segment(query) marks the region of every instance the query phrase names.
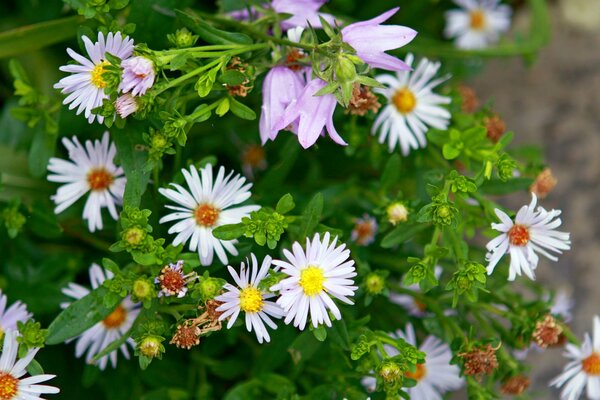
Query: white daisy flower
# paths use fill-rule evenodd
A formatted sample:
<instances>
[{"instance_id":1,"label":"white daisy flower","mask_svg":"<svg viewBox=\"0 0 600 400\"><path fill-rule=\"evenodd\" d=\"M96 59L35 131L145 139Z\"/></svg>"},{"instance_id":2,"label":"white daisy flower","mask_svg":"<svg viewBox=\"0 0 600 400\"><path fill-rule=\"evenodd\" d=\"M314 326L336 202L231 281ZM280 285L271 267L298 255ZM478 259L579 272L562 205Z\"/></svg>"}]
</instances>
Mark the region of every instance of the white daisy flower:
<instances>
[{"instance_id":1,"label":"white daisy flower","mask_svg":"<svg viewBox=\"0 0 600 400\"><path fill-rule=\"evenodd\" d=\"M17 330L17 322L25 322L33 316L27 309L27 306L20 301L17 301L7 308L7 297L0 288L0 337L1 339L5 331L12 330Z\"/></svg>"},{"instance_id":2,"label":"white daisy flower","mask_svg":"<svg viewBox=\"0 0 600 400\"><path fill-rule=\"evenodd\" d=\"M246 270L246 266L242 261L239 276L232 266L227 267L237 287L228 283L224 285L225 293L216 297L215 300L224 303L215 310L222 313L219 318L220 321L229 318L227 329L231 328L242 310L245 314L246 329L250 332L254 330L259 343L270 342L270 337L265 325L277 330L277 326L269 317L280 318L284 316L283 310L275 303L266 299L273 298L274 294L259 289L260 282L267 276L272 260L270 256L266 256L259 269L257 260L254 254L250 254L251 262L246 260L250 270Z\"/></svg>"},{"instance_id":3,"label":"white daisy flower","mask_svg":"<svg viewBox=\"0 0 600 400\"><path fill-rule=\"evenodd\" d=\"M123 60L132 56L134 47L133 40L126 35L123 39L120 32L108 34L105 41L104 35L99 31L98 40L95 44L86 36L82 37L89 59L67 47L67 53L79 64L70 64L60 67L60 71L71 73L53 86L57 89L61 89L61 93L69 95L64 99L63 104L70 104L69 109L77 108L77 116L83 111L90 124L97 118L99 123L103 122L104 117L92 114L92 110L101 106L104 99L109 98L104 90L108 84L104 78L105 68L109 63L106 59L106 52Z\"/></svg>"},{"instance_id":4,"label":"white daisy flower","mask_svg":"<svg viewBox=\"0 0 600 400\"><path fill-rule=\"evenodd\" d=\"M443 130L447 129L451 115L448 110L439 105L451 103L451 98L433 93L432 89L448 79L448 76L433 79L442 64L438 62L431 62L425 58L422 58L414 71L398 71L396 75L386 74L376 76L376 80L386 86L385 88L375 88L375 92L384 95L389 102L379 113L372 128L372 134L379 132L379 143L387 142L391 153L396 147L400 147L404 156L408 155L411 150L426 147L426 140L425 133L432 127ZM408 66L412 66L414 59L413 54L408 54L405 61Z\"/></svg>"},{"instance_id":5,"label":"white daisy flower","mask_svg":"<svg viewBox=\"0 0 600 400\"><path fill-rule=\"evenodd\" d=\"M510 266L508 280L512 281L523 272L531 279L535 279L534 271L537 266L539 259L537 252L554 261L559 259L549 252L553 252L561 254L563 250L570 250L569 233L562 232L554 230L562 224L561 218L556 218L561 214L560 210L547 211L542 207L538 206L537 210L534 210L537 200L536 196L532 193L531 203L522 207L517 213L514 224L507 214L496 208L495 212L502 223L492 223L492 228L503 233L486 244L487 251L486 259L489 263L487 267L488 276L492 273L496 265L505 254L510 253Z\"/></svg>"},{"instance_id":6,"label":"white daisy flower","mask_svg":"<svg viewBox=\"0 0 600 400\"><path fill-rule=\"evenodd\" d=\"M442 400L444 393L457 390L464 385L464 379L460 377L460 368L456 365L451 365L450 362L453 356L452 352L449 346L438 338L434 336L430 335L424 341L418 349L425 353L425 359L423 364L417 364L415 373L407 372L405 376L417 382L415 386L406 389L411 400ZM416 336L412 324L407 323L405 333L400 330L390 336L397 338L401 338L413 346L417 346ZM374 391L376 387L376 381L374 377L365 377L360 381L368 391ZM399 351L394 347L390 345L384 345L384 348L390 358L399 354Z\"/></svg>"},{"instance_id":7,"label":"white daisy flower","mask_svg":"<svg viewBox=\"0 0 600 400\"><path fill-rule=\"evenodd\" d=\"M83 211L83 219L87 220L90 232L103 228L101 211L105 206L114 220L118 219L116 205L122 204L126 181L122 168L115 165L113 161L116 151L115 143L109 143L109 133L105 132L101 141L85 141L85 148L74 135L72 141L64 137L62 142L69 152L70 161L54 157L49 160L48 170L53 173L48 176L48 181L64 183L51 198L58 206L54 210L56 214L60 213L70 206L87 193L90 192Z\"/></svg>"},{"instance_id":8,"label":"white daisy flower","mask_svg":"<svg viewBox=\"0 0 600 400\"><path fill-rule=\"evenodd\" d=\"M585 388L588 399L600 399L600 317L594 316L594 323L593 340L586 332L583 344L579 347L570 343L566 345L564 356L572 360L564 367L563 373L550 382L550 385L558 388L563 387L561 394L561 400L574 400L580 398Z\"/></svg>"},{"instance_id":9,"label":"white daisy flower","mask_svg":"<svg viewBox=\"0 0 600 400\"><path fill-rule=\"evenodd\" d=\"M393 303L401 306L407 310L410 315L417 317L423 317L428 314L425 305L417 300L415 296L408 295L391 292L389 296L389 300ZM434 269L434 274L437 280L441 275L443 270L441 266L437 265ZM418 283L417 283L409 286L406 288L416 292L422 292Z\"/></svg>"},{"instance_id":10,"label":"white daisy flower","mask_svg":"<svg viewBox=\"0 0 600 400\"><path fill-rule=\"evenodd\" d=\"M139 304L134 303L127 297L115 308L113 312L77 337L71 340L76 339L76 357L80 357L86 352L85 358L87 363L91 363L92 359L114 341L119 340L123 335L129 331L140 311ZM112 272L103 269L98 265L94 263L89 267L89 275L92 289L98 288L104 281L113 277ZM79 300L90 293L89 289L75 283L71 283L61 291L75 300ZM104 370L109 360L114 368L117 363L118 350L115 350L101 358L94 363L102 370ZM128 347L128 345L135 349L135 342L129 337L119 348L127 360L130 357ZM70 302L60 304L62 308L68 307Z\"/></svg>"},{"instance_id":11,"label":"white daisy flower","mask_svg":"<svg viewBox=\"0 0 600 400\"><path fill-rule=\"evenodd\" d=\"M282 272L290 276L269 289L273 291L280 291L280 296L276 302L284 309L286 316L284 323L289 324L293 319L293 325L303 330L306 324L309 313L314 327L324 323L330 327L331 323L328 310L332 313L335 319L341 319L341 313L331 297L336 298L347 304L354 304L348 297L353 296L358 286L353 286L353 278L357 275L354 266L354 261L349 258L350 252L344 243L336 247L337 237L330 241L330 233L325 233L322 241L318 232L311 241L307 238L305 251L297 241L292 245L293 253L285 249L283 252L288 261L274 260L273 264L282 268Z\"/></svg>"},{"instance_id":12,"label":"white daisy flower","mask_svg":"<svg viewBox=\"0 0 600 400\"><path fill-rule=\"evenodd\" d=\"M501 5L499 0L453 0L461 9L446 12L446 27L444 33L447 38L455 38L455 43L458 48L467 49L480 49L497 42L501 34L507 31L510 27L512 10L508 5Z\"/></svg>"},{"instance_id":13,"label":"white daisy flower","mask_svg":"<svg viewBox=\"0 0 600 400\"><path fill-rule=\"evenodd\" d=\"M161 218L159 222L163 223L180 220L168 230L169 234L177 233L172 245L176 246L189 240L189 251L197 251L202 265L206 266L212 264L214 252L223 264L227 264L228 260L226 251L235 256L238 254L235 244L238 240L219 240L212 235L213 229L221 225L238 223L252 212L257 210L261 207L253 205L230 208L245 201L251 196L250 190L252 183L246 183L246 179L239 174L233 175L233 171L225 176L225 167L220 167L217 176L213 179L213 166L209 164L199 170L194 166L190 166L190 170L182 169L189 191L174 183L170 183L174 189L160 188L159 192L170 200L178 204L177 206L169 205L165 207L177 211Z\"/></svg>"},{"instance_id":14,"label":"white daisy flower","mask_svg":"<svg viewBox=\"0 0 600 400\"><path fill-rule=\"evenodd\" d=\"M39 350L39 348L29 349L25 356L17 361L17 357L19 346L17 341L18 331L7 331L5 335L0 360L0 399L7 400L42 400L41 395L48 394L56 394L60 392L59 388L53 386L43 385L38 385L55 377L55 375L45 374L36 375L22 378L27 373L26 369L33 359Z\"/></svg>"}]
</instances>

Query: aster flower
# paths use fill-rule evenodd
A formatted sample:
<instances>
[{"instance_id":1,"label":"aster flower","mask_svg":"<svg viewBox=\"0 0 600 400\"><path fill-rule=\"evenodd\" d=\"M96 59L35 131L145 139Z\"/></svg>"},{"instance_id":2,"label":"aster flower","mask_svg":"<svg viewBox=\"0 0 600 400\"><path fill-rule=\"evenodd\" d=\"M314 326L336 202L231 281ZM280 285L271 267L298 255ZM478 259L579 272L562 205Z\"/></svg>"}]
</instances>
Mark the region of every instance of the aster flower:
<instances>
[{"instance_id":1,"label":"aster flower","mask_svg":"<svg viewBox=\"0 0 600 400\"><path fill-rule=\"evenodd\" d=\"M86 352L85 360L89 365L93 358L110 344L118 340L129 331L140 311L139 304L133 303L127 296L108 316L72 340L76 340L75 355L79 358ZM95 263L89 267L89 274L92 290L102 285L104 281L113 277L112 272L103 269ZM68 287L64 288L61 292L75 300L79 300L90 293L89 289L75 283L69 283ZM117 363L118 350L116 349L94 362L103 371L109 360L114 369ZM130 356L128 346L135 348L135 342L129 337L119 348L127 360ZM67 308L71 302L61 303L61 308Z\"/></svg>"},{"instance_id":2,"label":"aster flower","mask_svg":"<svg viewBox=\"0 0 600 400\"><path fill-rule=\"evenodd\" d=\"M509 6L499 4L501 0L453 0L461 9L446 12L446 27L444 33L447 38L455 38L455 43L458 48L467 49L480 49L498 41L500 35L508 30L510 26L511 10Z\"/></svg>"},{"instance_id":3,"label":"aster flower","mask_svg":"<svg viewBox=\"0 0 600 400\"><path fill-rule=\"evenodd\" d=\"M556 262L557 258L551 252L562 254L562 250L570 250L569 233L562 232L554 230L563 223L559 217L562 211L556 210L547 211L540 206L535 210L537 199L533 192L531 203L522 207L517 214L514 222L501 210L495 208L495 212L502 223L493 223L492 228L502 233L486 245L488 252L485 259L489 262L487 269L488 275L492 273L500 260L505 254L510 253L510 266L508 280L513 281L517 275L524 273L531 279L535 279L534 271L537 266L539 259L537 252Z\"/></svg>"},{"instance_id":4,"label":"aster flower","mask_svg":"<svg viewBox=\"0 0 600 400\"><path fill-rule=\"evenodd\" d=\"M318 13L319 9L329 0L272 0L271 6L275 12L282 14L289 14L292 16L285 20L281 21L281 29L286 30L297 27L308 27L309 23L313 27L318 28L322 27L320 17L324 18L328 23L332 24L336 21L333 16L325 13Z\"/></svg>"},{"instance_id":5,"label":"aster flower","mask_svg":"<svg viewBox=\"0 0 600 400\"><path fill-rule=\"evenodd\" d=\"M457 390L464 385L464 379L460 377L460 368L456 365L451 365L450 362L453 356L450 347L435 336L429 335L423 342L419 348L419 350L425 353L425 363L416 365L416 372L406 372L404 377L416 380L416 385L406 389L411 400L442 400L444 393L451 391ZM406 325L405 333L400 330L390 336L397 338L401 338L413 346L417 346L416 335L413 327L410 323ZM363 385L370 391L374 391L376 387L375 377L366 377L361 380ZM400 353L395 347L388 345L383 346L389 357L394 357Z\"/></svg>"},{"instance_id":6,"label":"aster flower","mask_svg":"<svg viewBox=\"0 0 600 400\"><path fill-rule=\"evenodd\" d=\"M88 229L92 232L103 227L101 210L106 207L113 219L118 220L116 205L121 205L126 182L122 168L115 165L113 161L116 153L116 148L114 144L109 142L109 135L106 131L101 140L87 141L83 147L75 136L71 140L63 138L63 144L69 152L70 161L53 157L49 161L48 169L52 174L48 175L48 181L64 183L51 198L57 205L54 211L59 214L87 193L90 192L83 211L83 219L88 220Z\"/></svg>"},{"instance_id":7,"label":"aster flower","mask_svg":"<svg viewBox=\"0 0 600 400\"><path fill-rule=\"evenodd\" d=\"M123 70L122 75L122 80L119 89L125 93L130 92L134 96L139 96L144 95L147 90L152 87L155 78L154 63L149 59L142 56L136 56L122 61L121 66Z\"/></svg>"},{"instance_id":8,"label":"aster flower","mask_svg":"<svg viewBox=\"0 0 600 400\"><path fill-rule=\"evenodd\" d=\"M139 106L137 101L135 97L128 93L127 93L118 97L114 105L116 111L120 118L124 119L138 110Z\"/></svg>"},{"instance_id":9,"label":"aster flower","mask_svg":"<svg viewBox=\"0 0 600 400\"><path fill-rule=\"evenodd\" d=\"M105 41L103 33L98 32L98 41L94 44L86 35L82 37L89 59L68 48L67 53L79 64L71 64L59 67L60 71L71 73L71 75L61 79L53 88L61 89L61 93L68 94L62 104L70 104L69 109L77 108L77 115L83 112L89 123L93 123L96 117L99 123L103 122L104 117L92 114L92 110L101 106L103 102L108 96L104 91L108 84L104 77L108 63L106 59L106 52L123 60L132 56L134 46L133 41L127 36L123 39L120 32L108 34Z\"/></svg>"},{"instance_id":10,"label":"aster flower","mask_svg":"<svg viewBox=\"0 0 600 400\"><path fill-rule=\"evenodd\" d=\"M277 284L270 288L271 291L280 291L280 296L276 302L284 309L286 316L284 322L288 324L293 321L293 325L303 330L306 324L309 313L314 328L323 323L331 327L328 309L335 319L341 319L341 314L339 309L333 301L332 297L336 298L347 304L354 304L348 297L353 296L357 288L352 278L356 276L353 260L349 259L350 253L345 244L337 246L337 237L330 241L330 234L326 232L322 239L317 232L311 240L307 238L305 251L297 241L292 246L292 253L287 249L283 251L287 261L279 260L274 260L273 264L281 268L288 277L282 280Z\"/></svg>"},{"instance_id":11,"label":"aster flower","mask_svg":"<svg viewBox=\"0 0 600 400\"><path fill-rule=\"evenodd\" d=\"M357 218L355 221L355 225L351 233L351 240L355 242L361 246L366 246L370 244L375 240L375 236L377 232L378 227L377 220L373 217L365 213L362 218Z\"/></svg>"},{"instance_id":12,"label":"aster flower","mask_svg":"<svg viewBox=\"0 0 600 400\"><path fill-rule=\"evenodd\" d=\"M0 398L10 400L42 400L41 395L48 394L58 394L60 391L57 387L39 384L55 377L55 375L45 374L35 375L24 378L23 377L27 372L27 368L32 361L40 348L35 348L28 350L24 357L17 361L17 355L19 352L19 345L17 341L18 331L7 331L4 337L2 352L0 359Z\"/></svg>"},{"instance_id":13,"label":"aster flower","mask_svg":"<svg viewBox=\"0 0 600 400\"><path fill-rule=\"evenodd\" d=\"M333 124L333 116L337 102L335 96L331 94L327 94L322 96L314 96L317 92L327 85L320 79L316 78L308 82L296 99L292 100L285 110L283 117L275 124L274 129L278 131L290 127L298 136L299 141L303 148L307 148L313 145L325 129L334 142L343 145L348 145L337 132Z\"/></svg>"},{"instance_id":14,"label":"aster flower","mask_svg":"<svg viewBox=\"0 0 600 400\"><path fill-rule=\"evenodd\" d=\"M270 256L266 256L259 268L255 254L250 254L251 259L241 263L239 275L230 265L228 269L237 286L232 285L228 283L224 285L225 293L216 297L215 300L224 303L215 310L222 313L219 317L220 321L229 318L227 329L231 328L242 310L245 314L246 329L250 332L254 330L259 343L270 342L270 337L265 325L277 330L277 326L270 317L281 318L285 315L283 311L276 303L266 300L275 296L273 294L259 289L260 282L267 276L272 260ZM249 268L245 269L247 264Z\"/></svg>"},{"instance_id":15,"label":"aster flower","mask_svg":"<svg viewBox=\"0 0 600 400\"><path fill-rule=\"evenodd\" d=\"M356 50L356 55L373 68L377 68L395 71L406 70L410 70L410 66L393 56L386 54L385 51L396 49L401 47L413 40L417 32L407 27L395 25L380 25L393 16L400 8L396 7L372 19L351 24L341 30L343 41L347 43Z\"/></svg>"},{"instance_id":16,"label":"aster flower","mask_svg":"<svg viewBox=\"0 0 600 400\"><path fill-rule=\"evenodd\" d=\"M233 175L233 171L225 176L225 167L220 167L216 177L213 181L213 166L208 164L200 170L191 165L189 170L181 169L190 191L177 184L170 183L174 189L160 188L159 193L179 205L174 206L169 205L165 207L176 211L161 218L159 222L163 223L180 220L168 229L169 234L177 233L172 245L189 242L189 251L197 251L202 265L206 266L212 264L214 252L223 264L227 264L228 260L226 251L233 255L238 255L235 245L238 240L222 240L215 238L212 234L213 229L221 225L238 223L252 212L261 208L254 205L231 207L246 201L251 195L250 190L252 183L246 183L246 179L239 174Z\"/></svg>"},{"instance_id":17,"label":"aster flower","mask_svg":"<svg viewBox=\"0 0 600 400\"><path fill-rule=\"evenodd\" d=\"M426 147L426 139L425 134L430 127L445 130L449 126L450 115L449 111L440 105L445 104L450 104L451 98L431 92L435 87L447 80L448 76L433 79L442 64L438 62L431 62L424 57L418 64L415 71L399 71L395 76L387 74L376 76L377 80L386 86L385 88L376 88L375 92L384 95L389 102L380 112L372 128L373 135L379 131L379 142L382 143L387 140L390 153L397 147L400 147L404 156L408 155L411 150ZM412 66L414 59L413 54L408 54L406 60L407 66Z\"/></svg>"},{"instance_id":18,"label":"aster flower","mask_svg":"<svg viewBox=\"0 0 600 400\"><path fill-rule=\"evenodd\" d=\"M17 330L17 322L25 322L32 317L32 314L27 311L27 306L20 301L17 301L7 308L7 296L3 294L0 288L0 338L2 337L3 333L9 330Z\"/></svg>"},{"instance_id":19,"label":"aster flower","mask_svg":"<svg viewBox=\"0 0 600 400\"><path fill-rule=\"evenodd\" d=\"M184 274L183 269L184 260L180 260L175 264L169 264L162 269L158 277L155 278L154 283L160 286L160 291L158 295L159 297L164 296L176 296L180 298L184 297L188 290L188 283L197 276L195 273Z\"/></svg>"},{"instance_id":20,"label":"aster flower","mask_svg":"<svg viewBox=\"0 0 600 400\"><path fill-rule=\"evenodd\" d=\"M262 88L263 100L259 125L259 129L261 140L263 145L269 140L274 140L280 130L275 128L276 124L283 118L286 107L300 96L305 85L300 74L284 66L275 66L269 71L265 77Z\"/></svg>"},{"instance_id":21,"label":"aster flower","mask_svg":"<svg viewBox=\"0 0 600 400\"><path fill-rule=\"evenodd\" d=\"M423 317L427 315L426 309L424 304L418 301L415 296L404 294L400 294L391 292L389 298L390 302L401 306L407 310L410 315L417 317ZM410 285L406 288L417 293L421 292L420 285L418 283ZM434 274L437 280L441 275L443 270L441 266L437 265L434 269Z\"/></svg>"},{"instance_id":22,"label":"aster flower","mask_svg":"<svg viewBox=\"0 0 600 400\"><path fill-rule=\"evenodd\" d=\"M570 343L566 345L565 357L571 360L564 368L563 373L550 382L550 385L558 388L563 388L560 396L561 400L574 400L580 398L585 388L588 399L600 399L600 318L596 315L593 320L594 326L593 339L586 332L583 343L580 347Z\"/></svg>"}]
</instances>

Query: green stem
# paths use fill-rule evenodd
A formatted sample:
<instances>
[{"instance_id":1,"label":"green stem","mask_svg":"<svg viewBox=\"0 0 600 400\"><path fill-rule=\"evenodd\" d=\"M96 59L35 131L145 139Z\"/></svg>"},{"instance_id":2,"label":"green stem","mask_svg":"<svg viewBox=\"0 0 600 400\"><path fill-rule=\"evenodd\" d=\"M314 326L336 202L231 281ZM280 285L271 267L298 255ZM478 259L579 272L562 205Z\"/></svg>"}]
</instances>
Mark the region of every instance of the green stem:
<instances>
[{"instance_id":1,"label":"green stem","mask_svg":"<svg viewBox=\"0 0 600 400\"><path fill-rule=\"evenodd\" d=\"M170 81L166 85L162 87L157 89L153 94L157 96L163 92L182 83L195 76L217 65L224 60L220 58L207 64L197 68L181 76Z\"/></svg>"}]
</instances>

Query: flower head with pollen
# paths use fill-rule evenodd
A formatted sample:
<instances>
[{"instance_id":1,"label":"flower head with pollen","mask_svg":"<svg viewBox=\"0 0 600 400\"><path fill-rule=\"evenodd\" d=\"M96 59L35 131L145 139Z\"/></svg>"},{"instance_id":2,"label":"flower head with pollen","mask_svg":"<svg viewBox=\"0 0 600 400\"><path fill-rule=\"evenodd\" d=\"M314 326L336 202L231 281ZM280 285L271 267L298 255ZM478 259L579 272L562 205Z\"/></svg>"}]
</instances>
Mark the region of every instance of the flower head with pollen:
<instances>
[{"instance_id":1,"label":"flower head with pollen","mask_svg":"<svg viewBox=\"0 0 600 400\"><path fill-rule=\"evenodd\" d=\"M309 313L314 327L324 323L331 327L330 311L335 319L341 319L341 313L338 307L331 299L335 298L347 304L353 304L349 297L353 296L357 289L353 279L356 275L353 260L349 259L350 253L345 244L337 245L337 237L332 240L327 232L322 239L318 233L311 240L307 237L305 250L297 241L292 246L292 251L284 250L284 254L287 260L274 260L273 264L280 268L288 276L272 287L270 291L280 291L280 296L276 302L285 310L286 316L284 322L288 324L293 321L293 325L302 330L305 328Z\"/></svg>"},{"instance_id":2,"label":"flower head with pollen","mask_svg":"<svg viewBox=\"0 0 600 400\"><path fill-rule=\"evenodd\" d=\"M59 388L52 386L39 384L55 377L55 375L46 374L24 377L30 364L39 350L39 348L32 348L25 352L20 352L17 340L19 333L15 330L7 330L4 338L0 360L0 400L42 400L46 397L40 397L46 394L56 394L60 392ZM17 355L23 353L25 355L17 361Z\"/></svg>"},{"instance_id":3,"label":"flower head with pollen","mask_svg":"<svg viewBox=\"0 0 600 400\"><path fill-rule=\"evenodd\" d=\"M140 311L139 305L132 302L128 296L114 308L104 319L85 331L75 339L77 343L75 347L76 351L76 358L85 355L86 363L92 363L92 359L110 343L120 340L130 330ZM94 362L100 369L104 370L109 362L115 368L119 349L128 360L130 348L135 348L135 342L129 337L118 348ZM111 272L103 269L96 264L92 264L89 269L89 273L92 289L95 289L102 285L104 281L113 277ZM74 300L79 300L90 293L90 289L75 283L71 283L61 291ZM70 303L61 303L62 308L68 307Z\"/></svg>"},{"instance_id":4,"label":"flower head with pollen","mask_svg":"<svg viewBox=\"0 0 600 400\"><path fill-rule=\"evenodd\" d=\"M212 231L219 226L238 223L252 212L261 207L252 205L238 206L250 197L251 183L247 183L245 178L232 172L226 175L224 167L218 168L218 173L214 177L212 165L208 164L204 167L199 169L194 166L182 170L188 189L172 182L171 188L160 188L159 193L177 205L166 205L166 207L175 211L163 217L158 222L163 223L178 221L168 229L168 234L177 234L172 242L174 246L189 242L189 251L197 251L201 264L205 266L212 264L215 253L221 263L227 264L228 260L227 253L238 255L235 245L238 240L221 240L214 237Z\"/></svg>"},{"instance_id":5,"label":"flower head with pollen","mask_svg":"<svg viewBox=\"0 0 600 400\"><path fill-rule=\"evenodd\" d=\"M234 281L236 286L228 283L223 286L225 292L214 299L221 304L214 310L219 313L219 321L229 319L227 329L231 328L241 311L245 314L245 326L249 332L254 331L259 343L269 342L271 338L265 325L273 329L278 328L271 318L280 319L284 314L283 310L275 303L267 299L275 297L272 293L259 289L260 282L268 275L272 260L268 255L260 266L255 255L251 254L245 263L241 263L239 275L233 267L227 266L230 274Z\"/></svg>"},{"instance_id":6,"label":"flower head with pollen","mask_svg":"<svg viewBox=\"0 0 600 400\"><path fill-rule=\"evenodd\" d=\"M354 228L351 234L351 240L355 242L361 246L367 246L374 242L375 238L378 228L377 220L373 217L365 213L362 218L358 218L356 219Z\"/></svg>"},{"instance_id":7,"label":"flower head with pollen","mask_svg":"<svg viewBox=\"0 0 600 400\"><path fill-rule=\"evenodd\" d=\"M556 210L548 211L541 207L536 208L537 200L536 196L532 192L532 199L530 204L524 206L518 211L514 221L505 213L498 209L494 210L501 222L492 224L492 228L502 233L489 242L486 247L488 251L486 258L488 262L487 272L491 274L502 257L506 254L510 254L510 263L508 279L512 281L523 273L531 279L535 279L535 272L539 259L539 253L556 262L558 258L550 253L559 253L570 248L569 233L561 232L555 229L561 225L560 215L562 211Z\"/></svg>"},{"instance_id":8,"label":"flower head with pollen","mask_svg":"<svg viewBox=\"0 0 600 400\"><path fill-rule=\"evenodd\" d=\"M377 80L386 87L373 89L375 92L385 96L388 104L384 106L378 115L372 128L372 134L379 133L379 143L387 142L390 152L399 147L404 155L408 155L411 150L426 147L426 140L425 135L430 127L444 130L449 126L450 112L442 105L450 103L450 98L433 93L433 89L449 78L447 76L435 78L441 64L422 58L414 70L402 71L397 72L395 76L387 74L376 76ZM406 58L406 64L412 67L414 60L413 54L408 54Z\"/></svg>"},{"instance_id":9,"label":"flower head with pollen","mask_svg":"<svg viewBox=\"0 0 600 400\"><path fill-rule=\"evenodd\" d=\"M70 161L54 157L50 159L48 166L49 173L48 181L62 183L57 192L51 199L56 203L55 213L60 213L70 206L89 192L83 211L83 219L88 221L88 229L92 232L103 228L102 209L107 208L112 218L118 220L117 205L122 204L123 197L126 181L122 168L115 165L113 161L116 154L115 144L109 141L109 133L105 131L101 140L87 141L83 146L75 136L71 140L63 137L63 144L68 151Z\"/></svg>"},{"instance_id":10,"label":"flower head with pollen","mask_svg":"<svg viewBox=\"0 0 600 400\"><path fill-rule=\"evenodd\" d=\"M184 297L188 290L188 283L198 277L194 271L187 274L184 274L183 268L184 260L180 260L175 264L169 264L162 269L158 277L156 277L154 281L160 288L159 296L176 296L180 298Z\"/></svg>"},{"instance_id":11,"label":"flower head with pollen","mask_svg":"<svg viewBox=\"0 0 600 400\"><path fill-rule=\"evenodd\" d=\"M560 396L561 400L579 399L586 388L587 398L592 399L596 399L600 398L600 385L598 385L600 377L600 318L596 315L593 320L593 334L591 338L586 332L583 342L580 347L573 344L567 344L565 348L564 356L570 360L564 368L563 372L552 381L549 385L562 389Z\"/></svg>"},{"instance_id":12,"label":"flower head with pollen","mask_svg":"<svg viewBox=\"0 0 600 400\"><path fill-rule=\"evenodd\" d=\"M500 4L500 0L453 0L460 8L446 12L446 27L444 33L446 37L455 39L455 43L458 48L467 49L482 49L498 41L501 35L510 29L512 9L506 5Z\"/></svg>"},{"instance_id":13,"label":"flower head with pollen","mask_svg":"<svg viewBox=\"0 0 600 400\"><path fill-rule=\"evenodd\" d=\"M96 118L101 124L105 117L94 115L91 111L103 105L103 100L109 98L105 90L109 84L106 77L108 63L106 54L109 53L125 62L133 53L133 40L126 36L123 38L120 32L107 34L106 39L102 32L98 32L98 41L94 43L85 35L81 38L85 46L89 59L68 48L66 53L77 62L60 67L61 71L70 73L70 75L61 79L53 88L61 89L61 93L69 95L64 99L63 104L69 104L69 109L77 108L78 115L83 112L89 123L93 123Z\"/></svg>"},{"instance_id":14,"label":"flower head with pollen","mask_svg":"<svg viewBox=\"0 0 600 400\"><path fill-rule=\"evenodd\" d=\"M408 371L404 372L404 377L416 381L416 385L406 389L411 400L421 400L442 399L446 392L457 390L464 385L464 379L460 377L460 370L458 366L450 364L453 355L449 346L436 337L429 335L425 339L418 348L425 353L425 362L417 364L414 372ZM395 339L400 337L413 346L417 346L416 335L413 325L408 323L404 331L399 330L389 335ZM370 376L362 378L361 382L368 390L375 389L376 383L375 378ZM389 357L393 357L399 354L398 350L394 347L390 345L384 345L384 349Z\"/></svg>"}]
</instances>

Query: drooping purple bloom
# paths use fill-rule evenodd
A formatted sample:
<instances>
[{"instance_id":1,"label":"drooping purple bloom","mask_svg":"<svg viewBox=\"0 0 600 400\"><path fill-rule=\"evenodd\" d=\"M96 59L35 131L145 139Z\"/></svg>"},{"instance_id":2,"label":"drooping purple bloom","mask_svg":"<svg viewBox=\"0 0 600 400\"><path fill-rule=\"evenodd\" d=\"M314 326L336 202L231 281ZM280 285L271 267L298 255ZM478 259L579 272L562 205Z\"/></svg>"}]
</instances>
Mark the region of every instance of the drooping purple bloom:
<instances>
[{"instance_id":1,"label":"drooping purple bloom","mask_svg":"<svg viewBox=\"0 0 600 400\"><path fill-rule=\"evenodd\" d=\"M397 25L381 25L398 11L400 7L396 7L374 18L369 20L351 24L342 29L342 37L344 41L352 46L357 51L357 56L372 67L377 68L396 71L401 70L410 70L410 67L400 60L392 56L385 53L385 51L400 48L413 40L417 32L410 28Z\"/></svg>"},{"instance_id":2,"label":"drooping purple bloom","mask_svg":"<svg viewBox=\"0 0 600 400\"><path fill-rule=\"evenodd\" d=\"M140 56L127 59L121 62L121 67L123 68L122 79L120 90L125 93L130 92L133 96L144 95L147 90L152 87L155 77L154 64L150 59Z\"/></svg>"},{"instance_id":3,"label":"drooping purple bloom","mask_svg":"<svg viewBox=\"0 0 600 400\"><path fill-rule=\"evenodd\" d=\"M322 80L317 78L308 82L298 97L289 104L284 113L283 117L275 127L278 130L284 129L289 126L297 123L297 128L294 129L303 148L307 148L313 145L325 129L331 138L337 143L343 145L348 145L338 134L333 124L333 115L337 102L335 96L331 94L320 96L315 96L316 93L323 88L327 84Z\"/></svg>"},{"instance_id":4,"label":"drooping purple bloom","mask_svg":"<svg viewBox=\"0 0 600 400\"><path fill-rule=\"evenodd\" d=\"M292 17L281 22L281 29L286 30L299 26L302 27L307 27L309 23L316 28L321 28L321 22L319 16L323 17L328 23L333 24L335 20L333 16L325 13L318 13L319 9L329 0L273 0L271 4L273 10L278 13L291 14Z\"/></svg>"},{"instance_id":5,"label":"drooping purple bloom","mask_svg":"<svg viewBox=\"0 0 600 400\"><path fill-rule=\"evenodd\" d=\"M261 108L261 115L259 125L259 130L263 146L269 139L274 140L280 129L276 129L276 124L283 118L286 107L293 101L299 97L305 85L304 81L299 73L292 70L284 66L274 66L267 74L264 80L262 89L263 97L263 104Z\"/></svg>"}]
</instances>

